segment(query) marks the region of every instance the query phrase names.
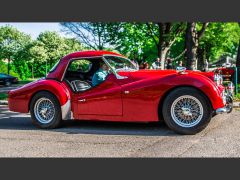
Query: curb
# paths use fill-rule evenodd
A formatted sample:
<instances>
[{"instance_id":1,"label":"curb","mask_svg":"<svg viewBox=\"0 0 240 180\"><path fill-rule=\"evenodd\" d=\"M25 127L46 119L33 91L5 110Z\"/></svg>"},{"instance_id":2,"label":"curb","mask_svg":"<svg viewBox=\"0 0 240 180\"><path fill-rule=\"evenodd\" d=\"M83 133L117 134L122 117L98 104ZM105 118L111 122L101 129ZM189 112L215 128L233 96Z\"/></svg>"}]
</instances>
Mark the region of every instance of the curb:
<instances>
[{"instance_id":1,"label":"curb","mask_svg":"<svg viewBox=\"0 0 240 180\"><path fill-rule=\"evenodd\" d=\"M0 105L8 105L8 101L4 100L0 100Z\"/></svg>"}]
</instances>

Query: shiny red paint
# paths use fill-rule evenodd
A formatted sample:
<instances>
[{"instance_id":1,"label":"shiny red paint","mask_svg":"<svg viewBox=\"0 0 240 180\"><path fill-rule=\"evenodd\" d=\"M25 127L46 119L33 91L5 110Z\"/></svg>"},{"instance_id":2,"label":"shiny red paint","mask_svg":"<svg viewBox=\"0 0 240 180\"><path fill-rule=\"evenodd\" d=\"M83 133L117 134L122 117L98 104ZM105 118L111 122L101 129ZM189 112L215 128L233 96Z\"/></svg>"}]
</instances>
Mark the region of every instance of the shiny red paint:
<instances>
[{"instance_id":1,"label":"shiny red paint","mask_svg":"<svg viewBox=\"0 0 240 180\"><path fill-rule=\"evenodd\" d=\"M96 87L90 89L80 93L73 92L69 86L62 79L66 68L69 62L73 59L96 57L106 55L112 55L123 56L116 53L105 51L86 51L82 52L78 52L68 55L61 59L55 70L47 75L46 79L42 79L26 85L18 89L9 92L9 106L10 110L25 113L29 111L29 105L34 94L40 91L48 91L56 95L62 107L69 99L71 102L71 109L74 119L117 121L145 122L158 121L160 118L159 111L164 99L170 91L176 88L186 86L193 87L204 93L211 103L214 111L218 108L224 107L223 101L221 95L223 90L221 87L217 87L213 80L213 73L205 73L192 71L188 71L184 74L179 73L174 70L140 70L132 72L119 72L120 75L127 77L124 79L117 79L114 74L110 74L104 82Z\"/></svg>"},{"instance_id":2,"label":"shiny red paint","mask_svg":"<svg viewBox=\"0 0 240 180\"><path fill-rule=\"evenodd\" d=\"M55 80L47 79L40 79L40 80L27 84L17 89L9 91L8 96L8 101L9 109L12 111L20 112L25 113L29 112L29 107L31 99L33 95L40 91L48 91L55 95L58 98L60 105L64 105L70 97L69 89L62 83L59 82Z\"/></svg>"}]
</instances>

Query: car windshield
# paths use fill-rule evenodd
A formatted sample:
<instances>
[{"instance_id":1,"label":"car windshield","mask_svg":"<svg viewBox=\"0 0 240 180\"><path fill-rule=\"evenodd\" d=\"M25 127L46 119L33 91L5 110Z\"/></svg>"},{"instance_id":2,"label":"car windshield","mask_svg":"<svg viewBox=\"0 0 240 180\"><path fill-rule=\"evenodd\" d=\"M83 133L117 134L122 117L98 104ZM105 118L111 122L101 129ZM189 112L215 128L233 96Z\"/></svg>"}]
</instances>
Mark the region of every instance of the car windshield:
<instances>
[{"instance_id":1,"label":"car windshield","mask_svg":"<svg viewBox=\"0 0 240 180\"><path fill-rule=\"evenodd\" d=\"M104 58L109 64L113 70L117 72L120 71L134 71L138 70L138 67L132 62L131 61L131 60L121 57L117 56L104 56Z\"/></svg>"}]
</instances>

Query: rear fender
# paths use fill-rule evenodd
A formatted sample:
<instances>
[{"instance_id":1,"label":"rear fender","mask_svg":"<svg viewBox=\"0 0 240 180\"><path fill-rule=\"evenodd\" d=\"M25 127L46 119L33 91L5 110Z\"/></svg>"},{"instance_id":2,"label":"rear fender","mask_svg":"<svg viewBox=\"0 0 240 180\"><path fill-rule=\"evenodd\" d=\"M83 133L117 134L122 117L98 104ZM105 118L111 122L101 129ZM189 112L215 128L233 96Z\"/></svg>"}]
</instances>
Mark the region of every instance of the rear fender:
<instances>
[{"instance_id":1,"label":"rear fender","mask_svg":"<svg viewBox=\"0 0 240 180\"><path fill-rule=\"evenodd\" d=\"M62 113L62 119L68 119L70 118L71 110L71 99L69 90L67 86L66 86L62 83L58 81L50 79L42 79L25 85L15 90L10 91L9 94L10 110L20 112L26 113L29 112L30 106L31 101L34 96L35 95L39 92L43 91L47 91L55 95L59 102L61 107Z\"/></svg>"}]
</instances>

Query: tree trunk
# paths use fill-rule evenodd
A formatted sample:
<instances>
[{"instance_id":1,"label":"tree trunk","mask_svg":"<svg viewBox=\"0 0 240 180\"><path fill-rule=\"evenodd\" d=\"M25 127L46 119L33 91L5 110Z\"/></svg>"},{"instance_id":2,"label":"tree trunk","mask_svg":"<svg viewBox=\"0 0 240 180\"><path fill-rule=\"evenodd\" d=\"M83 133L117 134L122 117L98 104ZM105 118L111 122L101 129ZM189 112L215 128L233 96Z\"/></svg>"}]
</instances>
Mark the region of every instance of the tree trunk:
<instances>
[{"instance_id":1,"label":"tree trunk","mask_svg":"<svg viewBox=\"0 0 240 180\"><path fill-rule=\"evenodd\" d=\"M165 65L166 59L169 49L170 48L166 48L162 51L161 58L161 68L162 70L165 69Z\"/></svg>"},{"instance_id":2,"label":"tree trunk","mask_svg":"<svg viewBox=\"0 0 240 180\"><path fill-rule=\"evenodd\" d=\"M186 53L185 55L187 63L186 64L186 68L190 70L194 70L196 67L196 55L197 49L196 45L194 41L194 34L196 23L187 23L187 27L186 31L185 42Z\"/></svg>"},{"instance_id":3,"label":"tree trunk","mask_svg":"<svg viewBox=\"0 0 240 180\"><path fill-rule=\"evenodd\" d=\"M9 55L8 62L8 76L10 73L10 62L11 60Z\"/></svg>"},{"instance_id":4,"label":"tree trunk","mask_svg":"<svg viewBox=\"0 0 240 180\"><path fill-rule=\"evenodd\" d=\"M32 79L34 79L34 62L32 65Z\"/></svg>"},{"instance_id":5,"label":"tree trunk","mask_svg":"<svg viewBox=\"0 0 240 180\"><path fill-rule=\"evenodd\" d=\"M206 60L205 55L205 49L203 48L198 48L197 53L197 57L198 61L197 65L198 69L199 70L203 71L204 70L205 58Z\"/></svg>"}]
</instances>

